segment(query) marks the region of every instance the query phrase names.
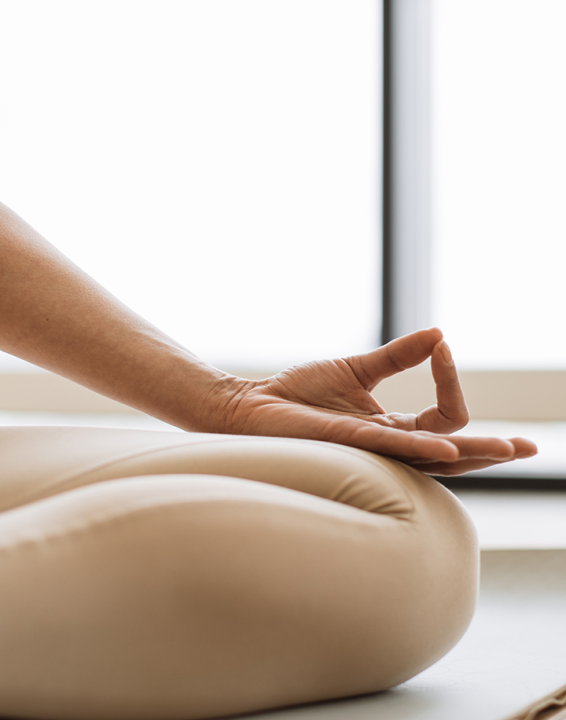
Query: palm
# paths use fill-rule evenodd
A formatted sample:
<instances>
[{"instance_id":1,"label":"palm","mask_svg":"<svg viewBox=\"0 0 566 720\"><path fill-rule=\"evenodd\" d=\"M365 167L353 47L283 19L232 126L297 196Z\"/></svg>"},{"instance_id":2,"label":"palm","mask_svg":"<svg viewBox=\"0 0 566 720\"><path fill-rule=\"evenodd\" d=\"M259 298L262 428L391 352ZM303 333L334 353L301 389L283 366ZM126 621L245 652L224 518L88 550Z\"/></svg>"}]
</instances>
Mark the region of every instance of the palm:
<instances>
[{"instance_id":1,"label":"palm","mask_svg":"<svg viewBox=\"0 0 566 720\"><path fill-rule=\"evenodd\" d=\"M442 336L439 330L433 329L412 334L367 354L342 359L314 362L290 368L267 380L251 384L238 397L231 412L229 431L248 434L307 438L349 445L400 459L427 472L438 474L456 474L512 459L537 450L529 441L518 439L508 441L492 438L447 437L467 423L468 413L453 362L444 360L440 343ZM431 367L437 390L437 404L426 409L417 415L387 413L369 392L383 379L423 361L431 356Z\"/></svg>"},{"instance_id":2,"label":"palm","mask_svg":"<svg viewBox=\"0 0 566 720\"><path fill-rule=\"evenodd\" d=\"M366 419L377 415L382 416L385 412L358 378L348 360L324 360L290 368L275 376L272 386L277 389L282 398L299 404L337 413L344 413Z\"/></svg>"}]
</instances>

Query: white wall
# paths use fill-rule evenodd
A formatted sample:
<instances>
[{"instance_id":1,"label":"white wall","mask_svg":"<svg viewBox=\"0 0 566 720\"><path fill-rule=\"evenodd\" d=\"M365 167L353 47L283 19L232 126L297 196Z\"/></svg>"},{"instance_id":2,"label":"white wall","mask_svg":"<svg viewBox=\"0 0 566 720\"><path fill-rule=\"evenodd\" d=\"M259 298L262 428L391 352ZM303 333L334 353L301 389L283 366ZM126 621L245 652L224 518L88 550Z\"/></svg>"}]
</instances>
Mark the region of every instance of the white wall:
<instances>
[{"instance_id":1,"label":"white wall","mask_svg":"<svg viewBox=\"0 0 566 720\"><path fill-rule=\"evenodd\" d=\"M378 340L380 309L380 217L381 51L380 4L372 0L80 0L3 0L0 51L0 198L129 305L209 361L223 366L276 367L299 361L367 350ZM3 354L0 369L24 368Z\"/></svg>"}]
</instances>

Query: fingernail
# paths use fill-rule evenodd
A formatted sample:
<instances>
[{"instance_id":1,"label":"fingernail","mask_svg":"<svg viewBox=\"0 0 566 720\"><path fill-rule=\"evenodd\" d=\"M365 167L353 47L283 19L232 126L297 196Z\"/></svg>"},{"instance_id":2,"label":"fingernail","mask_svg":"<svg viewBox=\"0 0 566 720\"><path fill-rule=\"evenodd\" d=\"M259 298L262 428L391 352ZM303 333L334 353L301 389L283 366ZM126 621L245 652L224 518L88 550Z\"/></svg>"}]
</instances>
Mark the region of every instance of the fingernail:
<instances>
[{"instance_id":1,"label":"fingernail","mask_svg":"<svg viewBox=\"0 0 566 720\"><path fill-rule=\"evenodd\" d=\"M527 459L536 455L537 455L537 451L535 450L533 451L528 451L518 455L516 459Z\"/></svg>"},{"instance_id":2,"label":"fingernail","mask_svg":"<svg viewBox=\"0 0 566 720\"><path fill-rule=\"evenodd\" d=\"M443 358L446 364L452 364L453 360L450 349L446 342L443 339L439 344L439 348Z\"/></svg>"}]
</instances>

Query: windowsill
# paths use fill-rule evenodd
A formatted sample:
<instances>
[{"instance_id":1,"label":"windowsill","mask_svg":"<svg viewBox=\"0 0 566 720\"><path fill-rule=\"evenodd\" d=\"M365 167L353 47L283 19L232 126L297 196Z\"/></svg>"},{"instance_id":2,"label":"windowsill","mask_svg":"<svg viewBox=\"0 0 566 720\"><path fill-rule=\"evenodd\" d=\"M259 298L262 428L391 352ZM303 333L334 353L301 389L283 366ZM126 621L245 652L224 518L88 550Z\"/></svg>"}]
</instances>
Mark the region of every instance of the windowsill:
<instances>
[{"instance_id":1,"label":"windowsill","mask_svg":"<svg viewBox=\"0 0 566 720\"><path fill-rule=\"evenodd\" d=\"M132 409L131 412L96 413L29 411L0 411L0 426L37 425L99 427L183 432L179 428Z\"/></svg>"},{"instance_id":2,"label":"windowsill","mask_svg":"<svg viewBox=\"0 0 566 720\"><path fill-rule=\"evenodd\" d=\"M566 371L462 371L460 378L472 417L491 421L508 420L520 420L526 428L532 425L535 430L539 422L566 422ZM128 413L129 408L52 373L44 371L31 372L0 372L0 410L9 411L103 413ZM430 371L426 364L393 376L377 386L374 393L381 405L391 412L416 413L435 402L435 390ZM243 377L256 378L267 377L277 371L276 367L254 372L243 369L223 368Z\"/></svg>"},{"instance_id":3,"label":"windowsill","mask_svg":"<svg viewBox=\"0 0 566 720\"><path fill-rule=\"evenodd\" d=\"M480 546L482 550L505 550L566 549L566 492L508 491L494 491L456 490L456 494L469 512L478 532Z\"/></svg>"}]
</instances>

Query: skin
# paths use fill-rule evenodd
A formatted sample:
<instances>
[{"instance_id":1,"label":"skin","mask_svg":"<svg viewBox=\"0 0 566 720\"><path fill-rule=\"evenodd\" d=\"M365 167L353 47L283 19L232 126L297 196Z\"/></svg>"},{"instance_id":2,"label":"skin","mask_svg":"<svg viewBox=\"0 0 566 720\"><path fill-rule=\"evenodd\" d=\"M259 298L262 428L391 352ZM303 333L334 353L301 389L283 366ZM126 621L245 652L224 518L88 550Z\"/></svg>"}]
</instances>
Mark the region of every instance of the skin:
<instances>
[{"instance_id":1,"label":"skin","mask_svg":"<svg viewBox=\"0 0 566 720\"><path fill-rule=\"evenodd\" d=\"M476 438L450 435L467 424L469 415L451 355L439 328L423 329L367 353L340 359L319 361L293 367L265 380L252 381L230 375L208 365L120 302L61 253L5 205L0 203L0 349L64 376L102 394L188 431L304 438L334 442L397 458L430 474L453 475L536 454L536 445L525 439ZM370 392L385 378L430 359L438 403L415 415L386 412Z\"/></svg>"}]
</instances>

